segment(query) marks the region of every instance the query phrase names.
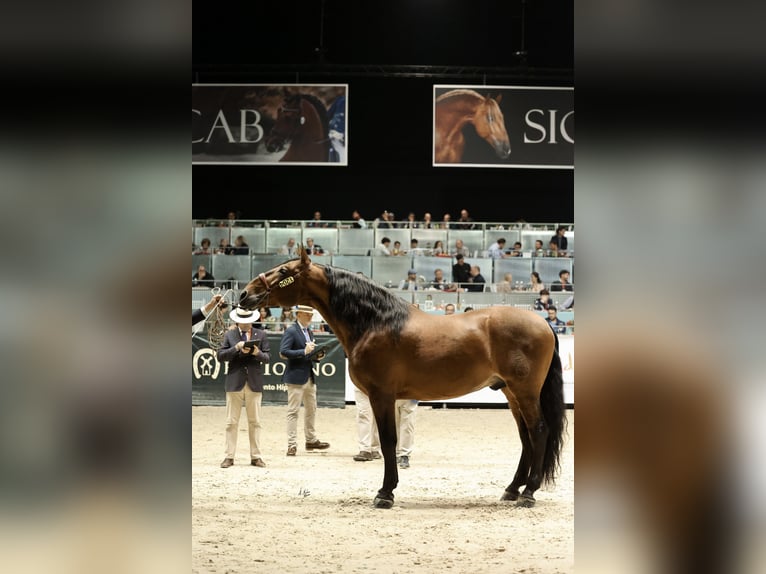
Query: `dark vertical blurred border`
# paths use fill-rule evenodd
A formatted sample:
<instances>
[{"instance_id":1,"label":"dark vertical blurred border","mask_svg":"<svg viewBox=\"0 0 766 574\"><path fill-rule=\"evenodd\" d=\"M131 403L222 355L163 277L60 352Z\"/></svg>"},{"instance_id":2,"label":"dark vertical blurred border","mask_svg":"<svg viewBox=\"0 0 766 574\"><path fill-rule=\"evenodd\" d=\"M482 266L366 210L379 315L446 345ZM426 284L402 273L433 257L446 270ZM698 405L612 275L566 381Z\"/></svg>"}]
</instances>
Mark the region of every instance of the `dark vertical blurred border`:
<instances>
[{"instance_id":1,"label":"dark vertical blurred border","mask_svg":"<svg viewBox=\"0 0 766 574\"><path fill-rule=\"evenodd\" d=\"M576 102L578 129L575 182L575 218L578 230L578 273L576 507L576 563L578 572L763 572L766 561L762 547L766 522L764 454L766 439L763 351L766 199L764 84L763 4L662 1L578 2L576 10Z\"/></svg>"},{"instance_id":2,"label":"dark vertical blurred border","mask_svg":"<svg viewBox=\"0 0 766 574\"><path fill-rule=\"evenodd\" d=\"M188 97L188 66L191 41L191 5L178 2L55 3L34 1L7 5L0 27L0 61L4 90L0 144L0 210L4 259L0 288L5 304L2 352L4 371L0 388L0 567L1 571L162 572L189 571L189 421L187 260L192 181L188 142L188 120L180 112L181 93Z\"/></svg>"}]
</instances>

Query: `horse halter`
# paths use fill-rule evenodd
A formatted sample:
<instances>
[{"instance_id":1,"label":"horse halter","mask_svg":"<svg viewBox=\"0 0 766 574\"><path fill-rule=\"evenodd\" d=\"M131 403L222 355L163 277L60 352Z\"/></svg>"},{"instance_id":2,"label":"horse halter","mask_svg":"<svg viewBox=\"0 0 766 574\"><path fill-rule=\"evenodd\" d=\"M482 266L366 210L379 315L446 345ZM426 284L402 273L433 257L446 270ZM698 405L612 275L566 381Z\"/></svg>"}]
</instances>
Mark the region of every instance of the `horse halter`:
<instances>
[{"instance_id":1,"label":"horse halter","mask_svg":"<svg viewBox=\"0 0 766 574\"><path fill-rule=\"evenodd\" d=\"M298 114L300 118L298 122L291 122L292 126L292 130L287 135L272 127L271 134L280 138L283 140L291 140L298 129L306 123L306 119L300 106L295 108L281 107L279 111L280 116L285 112Z\"/></svg>"}]
</instances>

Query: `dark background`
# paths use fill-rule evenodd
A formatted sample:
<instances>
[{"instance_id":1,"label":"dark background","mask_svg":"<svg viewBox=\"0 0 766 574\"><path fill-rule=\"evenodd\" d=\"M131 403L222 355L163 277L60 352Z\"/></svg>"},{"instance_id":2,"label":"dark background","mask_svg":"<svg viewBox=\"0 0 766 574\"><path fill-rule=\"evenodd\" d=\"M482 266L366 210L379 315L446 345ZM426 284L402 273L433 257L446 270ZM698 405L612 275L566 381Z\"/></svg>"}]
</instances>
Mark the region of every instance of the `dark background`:
<instances>
[{"instance_id":1,"label":"dark background","mask_svg":"<svg viewBox=\"0 0 766 574\"><path fill-rule=\"evenodd\" d=\"M309 218L318 208L326 219L349 219L355 207L370 221L387 208L401 220L412 210L420 219L426 210L438 221L446 211L456 218L463 207L477 220L547 222L574 221L573 171L508 168L432 168L432 85L437 84L537 85L542 86L573 85L573 11L571 2L537 1L524 4L521 0L476 2L454 0L380 1L307 0L298 2L230 4L194 3L193 83L349 83L348 168L292 166L193 166L193 218L224 217L232 210L241 218L266 219Z\"/></svg>"}]
</instances>

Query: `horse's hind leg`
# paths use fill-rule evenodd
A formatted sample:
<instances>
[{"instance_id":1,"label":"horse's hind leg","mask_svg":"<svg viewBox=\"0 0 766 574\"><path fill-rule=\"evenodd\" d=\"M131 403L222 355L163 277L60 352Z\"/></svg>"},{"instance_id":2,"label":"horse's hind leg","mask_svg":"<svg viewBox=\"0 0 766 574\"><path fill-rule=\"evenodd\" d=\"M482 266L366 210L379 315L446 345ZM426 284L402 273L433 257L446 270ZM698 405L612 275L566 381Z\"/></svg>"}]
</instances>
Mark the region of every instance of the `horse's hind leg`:
<instances>
[{"instance_id":1,"label":"horse's hind leg","mask_svg":"<svg viewBox=\"0 0 766 574\"><path fill-rule=\"evenodd\" d=\"M519 497L519 488L527 483L532 457L532 445L526 425L523 418L520 413L518 405L513 397L509 395L509 407L517 424L519 434L522 444L522 452L516 472L512 481L506 488L500 500L516 501Z\"/></svg>"},{"instance_id":2,"label":"horse's hind leg","mask_svg":"<svg viewBox=\"0 0 766 574\"><path fill-rule=\"evenodd\" d=\"M539 405L536 400L531 400L520 406L520 411L524 421L530 446L529 476L526 481L526 486L520 497L519 505L530 506L535 504L534 492L540 488L543 477L543 462L549 431L541 412Z\"/></svg>"}]
</instances>

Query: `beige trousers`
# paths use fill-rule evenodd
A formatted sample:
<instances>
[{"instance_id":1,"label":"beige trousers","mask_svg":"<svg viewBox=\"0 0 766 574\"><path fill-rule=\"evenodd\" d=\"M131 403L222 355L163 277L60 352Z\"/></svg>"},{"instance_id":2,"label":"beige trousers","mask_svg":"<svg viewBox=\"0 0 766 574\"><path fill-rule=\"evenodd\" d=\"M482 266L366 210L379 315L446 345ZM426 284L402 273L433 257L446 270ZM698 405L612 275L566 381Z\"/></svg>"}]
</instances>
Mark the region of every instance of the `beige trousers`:
<instances>
[{"instance_id":1,"label":"beige trousers","mask_svg":"<svg viewBox=\"0 0 766 574\"><path fill-rule=\"evenodd\" d=\"M377 426L368 396L356 387L354 387L355 393L355 399L357 410L356 419L359 447L359 451L374 452L380 453L380 441Z\"/></svg>"},{"instance_id":2,"label":"beige trousers","mask_svg":"<svg viewBox=\"0 0 766 574\"><path fill-rule=\"evenodd\" d=\"M260 445L261 421L261 409L262 393L252 391L246 383L242 390L233 392L226 392L226 414L227 418L226 431L226 449L225 458L235 458L239 423L242 407L244 405L248 421L248 431L251 459L261 458Z\"/></svg>"},{"instance_id":3,"label":"beige trousers","mask_svg":"<svg viewBox=\"0 0 766 574\"><path fill-rule=\"evenodd\" d=\"M302 385L298 384L287 384L288 405L287 420L288 447L293 446L297 446L297 426L299 410L302 402L304 406L304 432L306 442L314 442L317 440L315 428L315 418L317 406L316 393L316 384L309 381Z\"/></svg>"},{"instance_id":4,"label":"beige trousers","mask_svg":"<svg viewBox=\"0 0 766 574\"><path fill-rule=\"evenodd\" d=\"M415 427L416 411L419 401L415 400L397 400L395 404L397 435L397 441L396 456L410 456L414 443L414 433Z\"/></svg>"}]
</instances>

